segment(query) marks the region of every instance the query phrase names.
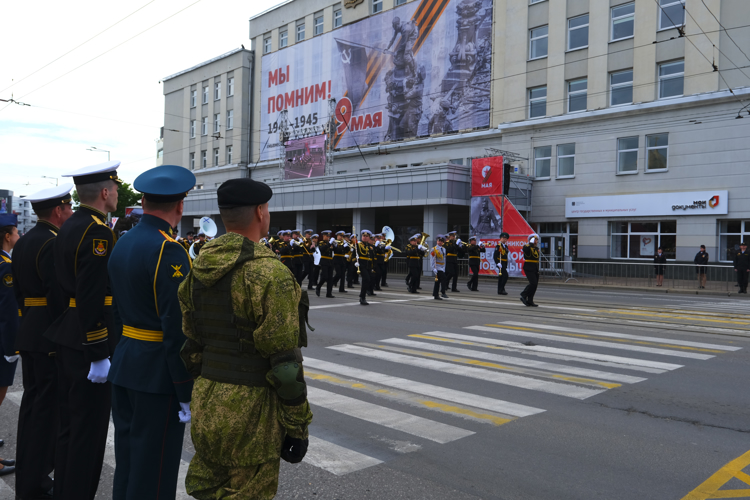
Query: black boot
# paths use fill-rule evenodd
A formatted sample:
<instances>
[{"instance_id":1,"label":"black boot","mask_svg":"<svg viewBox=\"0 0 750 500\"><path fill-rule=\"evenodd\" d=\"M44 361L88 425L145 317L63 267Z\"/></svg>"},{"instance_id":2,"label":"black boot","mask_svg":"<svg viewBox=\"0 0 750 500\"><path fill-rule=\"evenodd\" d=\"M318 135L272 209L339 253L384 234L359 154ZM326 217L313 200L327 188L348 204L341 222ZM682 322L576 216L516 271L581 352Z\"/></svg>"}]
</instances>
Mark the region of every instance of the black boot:
<instances>
[{"instance_id":1,"label":"black boot","mask_svg":"<svg viewBox=\"0 0 750 500\"><path fill-rule=\"evenodd\" d=\"M320 296L320 289L322 289L318 286L317 288L316 286L316 294L319 298Z\"/></svg>"},{"instance_id":2,"label":"black boot","mask_svg":"<svg viewBox=\"0 0 750 500\"><path fill-rule=\"evenodd\" d=\"M334 298L336 297L332 294L326 294L326 298Z\"/></svg>"},{"instance_id":3,"label":"black boot","mask_svg":"<svg viewBox=\"0 0 750 500\"><path fill-rule=\"evenodd\" d=\"M360 302L359 300L360 305L369 305L369 304L366 300L365 298L360 298Z\"/></svg>"},{"instance_id":4,"label":"black boot","mask_svg":"<svg viewBox=\"0 0 750 500\"><path fill-rule=\"evenodd\" d=\"M436 295L435 297L434 295L434 299L437 300L444 300L441 297Z\"/></svg>"}]
</instances>

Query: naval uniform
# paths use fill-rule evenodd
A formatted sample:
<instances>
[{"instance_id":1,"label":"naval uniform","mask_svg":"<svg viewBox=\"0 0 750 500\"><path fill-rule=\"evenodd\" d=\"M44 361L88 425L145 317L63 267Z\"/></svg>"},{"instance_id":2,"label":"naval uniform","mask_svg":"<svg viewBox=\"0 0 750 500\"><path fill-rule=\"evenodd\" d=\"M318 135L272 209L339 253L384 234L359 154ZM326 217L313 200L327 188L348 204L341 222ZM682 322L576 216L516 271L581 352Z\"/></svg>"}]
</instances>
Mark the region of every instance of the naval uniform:
<instances>
[{"instance_id":1,"label":"naval uniform","mask_svg":"<svg viewBox=\"0 0 750 500\"><path fill-rule=\"evenodd\" d=\"M332 291L334 284L332 273L333 269L332 254L332 247L330 241L321 241L318 246L321 255L320 264L321 273L316 288L316 293L319 297L323 284L326 284L327 288L326 297L332 297Z\"/></svg>"},{"instance_id":2,"label":"naval uniform","mask_svg":"<svg viewBox=\"0 0 750 500\"><path fill-rule=\"evenodd\" d=\"M22 359L23 385L24 389L19 412L17 442L16 495L21 498L33 498L48 492L53 486L53 481L49 476L54 468L54 456L58 430L57 399L57 368L55 362L55 344L42 336L52 323L64 312L68 305L57 282L54 264L54 244L59 228L46 220L39 220L37 224L17 242L14 249L13 270L16 296L22 315L16 346Z\"/></svg>"},{"instance_id":3,"label":"naval uniform","mask_svg":"<svg viewBox=\"0 0 750 500\"><path fill-rule=\"evenodd\" d=\"M313 276L314 259L313 256L314 251L311 248L311 239L306 237L302 246L301 245L302 253L302 262L303 270L298 282L300 285L305 278L308 278L308 289L312 289L314 284L312 280Z\"/></svg>"},{"instance_id":4,"label":"naval uniform","mask_svg":"<svg viewBox=\"0 0 750 500\"><path fill-rule=\"evenodd\" d=\"M360 275L362 280L361 284L360 299L360 303L365 302L366 300L366 295L372 294L371 290L373 274L373 253L370 245L361 241L357 243L357 249Z\"/></svg>"},{"instance_id":5,"label":"naval uniform","mask_svg":"<svg viewBox=\"0 0 750 500\"><path fill-rule=\"evenodd\" d=\"M19 316L21 312L18 306L14 291L14 279L12 271L12 260L7 252L0 250L0 351L0 387L10 387L13 383L17 364L17 360L12 363L7 362L3 356L12 356L16 354L15 344L19 323Z\"/></svg>"},{"instance_id":6,"label":"naval uniform","mask_svg":"<svg viewBox=\"0 0 750 500\"><path fill-rule=\"evenodd\" d=\"M292 249L292 270L296 280L299 285L301 285L303 279L304 273L304 267L303 260L304 252L303 245L299 244L300 243L295 239L295 243Z\"/></svg>"},{"instance_id":7,"label":"naval uniform","mask_svg":"<svg viewBox=\"0 0 750 500\"><path fill-rule=\"evenodd\" d=\"M498 294L506 294L505 287L508 280L508 271L507 273L509 249L507 244L498 243L493 254L493 260L500 273L498 277Z\"/></svg>"},{"instance_id":8,"label":"naval uniform","mask_svg":"<svg viewBox=\"0 0 750 500\"><path fill-rule=\"evenodd\" d=\"M469 267L471 272L471 276L467 284L468 288L472 291L478 291L478 281L481 258L480 254L485 250L476 244L472 244L470 243L468 247L469 263Z\"/></svg>"},{"instance_id":9,"label":"naval uniform","mask_svg":"<svg viewBox=\"0 0 750 500\"><path fill-rule=\"evenodd\" d=\"M733 263L737 275L737 279L739 287L739 293L747 293L749 270L750 272L750 255L747 250L743 252L741 251L736 253Z\"/></svg>"},{"instance_id":10,"label":"naval uniform","mask_svg":"<svg viewBox=\"0 0 750 500\"><path fill-rule=\"evenodd\" d=\"M539 274L539 249L529 244L523 245L524 260L523 270L529 282L529 283L521 294L521 297L525 299L528 303L533 304L534 296L538 286Z\"/></svg>"},{"instance_id":11,"label":"naval uniform","mask_svg":"<svg viewBox=\"0 0 750 500\"><path fill-rule=\"evenodd\" d=\"M439 298L439 293L445 296L446 292L445 267L446 261L446 251L444 247L437 245L430 250L430 260L431 268L435 277L435 282L433 288L433 297L437 299Z\"/></svg>"},{"instance_id":12,"label":"naval uniform","mask_svg":"<svg viewBox=\"0 0 750 500\"><path fill-rule=\"evenodd\" d=\"M106 359L111 356L119 339L114 329L107 265L115 242L113 231L105 224L106 214L82 203L79 208L64 224L54 241L54 258L57 280L69 305L62 315L45 333L45 337L56 344L56 359L58 371L59 417L60 430L56 449L54 499L89 500L95 497L99 482L108 432L111 401L111 388L109 383L94 383L87 379L92 362Z\"/></svg>"},{"instance_id":13,"label":"naval uniform","mask_svg":"<svg viewBox=\"0 0 750 500\"><path fill-rule=\"evenodd\" d=\"M190 402L193 382L178 354L186 340L182 330L182 316L177 295L178 288L191 269L191 260L183 247L170 236L170 224L157 216L144 214L140 223L119 240L110 260L109 269L117 327L121 330L122 336L113 357L108 379L112 386L112 414L115 427L115 454L117 465L114 478L113 500L174 499L181 456L185 425L179 421L180 402Z\"/></svg>"},{"instance_id":14,"label":"naval uniform","mask_svg":"<svg viewBox=\"0 0 750 500\"><path fill-rule=\"evenodd\" d=\"M373 268L374 270L374 274L372 282L372 291L382 291L380 286L381 280L383 274L382 270L385 263L385 243L381 241L379 245L373 245L373 250L375 259Z\"/></svg>"},{"instance_id":15,"label":"naval uniform","mask_svg":"<svg viewBox=\"0 0 750 500\"><path fill-rule=\"evenodd\" d=\"M406 250L408 270L408 274L407 278L410 293L418 293L417 290L419 288L422 271L422 267L421 260L424 255L424 251L421 250L418 245L412 245L411 243L406 246Z\"/></svg>"},{"instance_id":16,"label":"naval uniform","mask_svg":"<svg viewBox=\"0 0 750 500\"><path fill-rule=\"evenodd\" d=\"M346 255L349 251L348 244L341 240L334 240L333 249L333 265L335 272L332 282L332 286L335 287L338 283L339 289L339 293L346 293L345 287L346 261Z\"/></svg>"},{"instance_id":17,"label":"naval uniform","mask_svg":"<svg viewBox=\"0 0 750 500\"><path fill-rule=\"evenodd\" d=\"M458 258L462 258L464 254L463 248L454 240L448 240L444 246L446 250L446 286L450 288L452 292L458 292L457 288L458 266Z\"/></svg>"}]
</instances>

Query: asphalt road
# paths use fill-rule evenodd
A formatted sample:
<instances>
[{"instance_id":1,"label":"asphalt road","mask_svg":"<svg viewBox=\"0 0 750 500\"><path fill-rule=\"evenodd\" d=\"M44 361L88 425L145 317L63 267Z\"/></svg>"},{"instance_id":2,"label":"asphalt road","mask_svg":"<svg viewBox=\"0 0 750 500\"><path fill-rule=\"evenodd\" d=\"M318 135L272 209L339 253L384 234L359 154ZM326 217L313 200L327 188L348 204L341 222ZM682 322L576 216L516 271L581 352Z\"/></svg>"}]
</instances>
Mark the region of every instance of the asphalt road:
<instances>
[{"instance_id":1,"label":"asphalt road","mask_svg":"<svg viewBox=\"0 0 750 500\"><path fill-rule=\"evenodd\" d=\"M750 393L747 389L750 370L750 301L743 298L568 288L542 286L537 295L538 308L527 308L518 300L521 284L509 284L510 295L500 298L489 283L480 283L480 292L470 292L464 285L446 301L432 300L430 280L424 280L422 294L410 295L397 277L365 307L357 304L358 289L332 299L312 297L310 347L304 351L310 401L314 413L309 454L301 465L282 464L278 499L690 499L750 496L750 486ZM18 369L16 380L0 410L0 435L7 443L0 451L1 457L13 457L21 379ZM97 498L110 498L114 461L110 446ZM13 476L0 480L0 499L13 498ZM183 473L194 452L187 429L183 454ZM178 498L187 498L182 487L178 487ZM690 493L703 484L704 493Z\"/></svg>"}]
</instances>

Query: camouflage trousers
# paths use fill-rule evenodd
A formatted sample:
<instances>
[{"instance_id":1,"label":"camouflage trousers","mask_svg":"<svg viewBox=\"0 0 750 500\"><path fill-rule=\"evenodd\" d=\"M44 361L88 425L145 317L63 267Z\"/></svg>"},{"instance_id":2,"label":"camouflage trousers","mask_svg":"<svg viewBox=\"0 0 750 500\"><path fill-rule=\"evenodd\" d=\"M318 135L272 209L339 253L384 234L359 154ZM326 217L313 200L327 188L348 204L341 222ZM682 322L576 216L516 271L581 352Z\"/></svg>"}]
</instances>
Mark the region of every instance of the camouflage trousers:
<instances>
[{"instance_id":1,"label":"camouflage trousers","mask_svg":"<svg viewBox=\"0 0 750 500\"><path fill-rule=\"evenodd\" d=\"M272 500L277 493L280 463L279 459L248 467L231 468L203 461L197 453L191 460L186 477L186 489L188 494L199 500Z\"/></svg>"}]
</instances>

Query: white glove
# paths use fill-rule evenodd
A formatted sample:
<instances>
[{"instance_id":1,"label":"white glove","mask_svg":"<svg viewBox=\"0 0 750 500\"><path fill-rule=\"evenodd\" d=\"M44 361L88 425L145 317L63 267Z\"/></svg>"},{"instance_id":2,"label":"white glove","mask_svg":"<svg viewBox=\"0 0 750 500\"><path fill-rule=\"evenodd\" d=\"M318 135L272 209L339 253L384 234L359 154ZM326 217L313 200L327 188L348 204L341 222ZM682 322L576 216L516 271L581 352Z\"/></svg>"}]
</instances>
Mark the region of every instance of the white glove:
<instances>
[{"instance_id":1,"label":"white glove","mask_svg":"<svg viewBox=\"0 0 750 500\"><path fill-rule=\"evenodd\" d=\"M179 404L181 409L178 413L179 421L182 423L189 423L191 420L190 402L185 403L181 402Z\"/></svg>"},{"instance_id":2,"label":"white glove","mask_svg":"<svg viewBox=\"0 0 750 500\"><path fill-rule=\"evenodd\" d=\"M384 248L387 250L391 250L391 246L389 245Z\"/></svg>"},{"instance_id":3,"label":"white glove","mask_svg":"<svg viewBox=\"0 0 750 500\"><path fill-rule=\"evenodd\" d=\"M355 268L356 266L357 268L361 266L359 264L357 261L355 264Z\"/></svg>"},{"instance_id":4,"label":"white glove","mask_svg":"<svg viewBox=\"0 0 750 500\"><path fill-rule=\"evenodd\" d=\"M426 247L422 245L418 245L418 247L420 250L427 251L427 247Z\"/></svg>"},{"instance_id":5,"label":"white glove","mask_svg":"<svg viewBox=\"0 0 750 500\"><path fill-rule=\"evenodd\" d=\"M13 363L17 361L20 357L21 356L17 354L17 355L8 356L4 356L5 360L9 363Z\"/></svg>"},{"instance_id":6,"label":"white glove","mask_svg":"<svg viewBox=\"0 0 750 500\"><path fill-rule=\"evenodd\" d=\"M462 241L459 237L456 241L456 242L458 245L462 244Z\"/></svg>"},{"instance_id":7,"label":"white glove","mask_svg":"<svg viewBox=\"0 0 750 500\"><path fill-rule=\"evenodd\" d=\"M109 358L105 358L105 359L97 361L91 362L90 370L87 379L94 383L106 383L108 374L111 364Z\"/></svg>"},{"instance_id":8,"label":"white glove","mask_svg":"<svg viewBox=\"0 0 750 500\"><path fill-rule=\"evenodd\" d=\"M348 248L349 246L349 244L345 242L344 243L344 248Z\"/></svg>"},{"instance_id":9,"label":"white glove","mask_svg":"<svg viewBox=\"0 0 750 500\"><path fill-rule=\"evenodd\" d=\"M432 271L435 276L437 276L437 274L438 274L436 269L433 269Z\"/></svg>"},{"instance_id":10,"label":"white glove","mask_svg":"<svg viewBox=\"0 0 750 500\"><path fill-rule=\"evenodd\" d=\"M338 244L338 240L334 240L330 243L334 246L337 246Z\"/></svg>"},{"instance_id":11,"label":"white glove","mask_svg":"<svg viewBox=\"0 0 750 500\"><path fill-rule=\"evenodd\" d=\"M290 240L290 245L292 246L294 246L298 243L294 240Z\"/></svg>"},{"instance_id":12,"label":"white glove","mask_svg":"<svg viewBox=\"0 0 750 500\"><path fill-rule=\"evenodd\" d=\"M382 241L377 240L375 244L375 248L376 247L380 246L381 242Z\"/></svg>"}]
</instances>

